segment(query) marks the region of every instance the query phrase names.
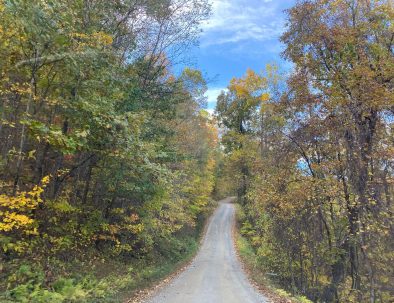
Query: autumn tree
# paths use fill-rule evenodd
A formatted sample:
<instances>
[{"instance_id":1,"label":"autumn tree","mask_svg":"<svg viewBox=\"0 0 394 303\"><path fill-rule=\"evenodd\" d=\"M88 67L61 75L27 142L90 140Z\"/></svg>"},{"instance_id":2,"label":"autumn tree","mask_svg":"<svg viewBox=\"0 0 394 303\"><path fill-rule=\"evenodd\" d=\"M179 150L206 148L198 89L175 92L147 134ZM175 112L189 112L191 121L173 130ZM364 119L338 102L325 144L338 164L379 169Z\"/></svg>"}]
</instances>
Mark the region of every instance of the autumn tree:
<instances>
[{"instance_id":1,"label":"autumn tree","mask_svg":"<svg viewBox=\"0 0 394 303\"><path fill-rule=\"evenodd\" d=\"M247 151L241 156L249 171L248 185L243 194L247 199L245 206L247 217L242 229L259 253L261 267L278 274L278 282L287 286L290 291L306 294L311 300L326 302L388 302L392 294L389 285L392 279L388 264L392 257L392 216L393 172L391 155L393 150L392 128L393 124L393 37L392 33L393 7L391 1L301 1L288 11L288 28L281 38L286 46L284 56L295 64L294 71L287 81L287 85L278 84L278 94L269 89L268 101L262 108L254 107L242 117L219 109L219 115L230 113L225 119L240 117L253 135L246 137ZM262 127L263 138L257 136L257 120ZM229 126L223 137L225 141L232 133ZM219 100L218 107L228 103ZM262 151L259 142L265 142ZM263 109L264 115L257 115Z\"/></svg>"},{"instance_id":2,"label":"autumn tree","mask_svg":"<svg viewBox=\"0 0 394 303\"><path fill-rule=\"evenodd\" d=\"M201 23L209 15L209 4L203 0L144 1L0 1L0 138L3 143L0 147L0 255L2 266L1 296L11 296L18 283L11 275L24 262L37 262L37 268L51 267L54 262L65 265L76 260L93 260L99 257L105 260L169 258L169 254L180 256L186 245L177 239L193 231L211 204L210 196L213 187L217 138L216 127L207 113L203 111L206 84L200 72L188 68L179 76L172 71L173 65L182 62L186 50L197 41ZM33 302L33 297L49 292L54 279L47 276L35 290L26 287L25 300Z\"/></svg>"}]
</instances>

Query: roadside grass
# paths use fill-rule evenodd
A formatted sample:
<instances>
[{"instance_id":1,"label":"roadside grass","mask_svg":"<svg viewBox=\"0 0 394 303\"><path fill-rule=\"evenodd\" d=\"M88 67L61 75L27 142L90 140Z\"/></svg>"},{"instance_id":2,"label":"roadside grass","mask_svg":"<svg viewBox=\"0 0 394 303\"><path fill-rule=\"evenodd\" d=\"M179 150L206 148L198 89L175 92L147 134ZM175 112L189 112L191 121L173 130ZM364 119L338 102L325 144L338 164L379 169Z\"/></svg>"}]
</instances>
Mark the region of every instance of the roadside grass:
<instances>
[{"instance_id":1,"label":"roadside grass","mask_svg":"<svg viewBox=\"0 0 394 303\"><path fill-rule=\"evenodd\" d=\"M160 251L140 258L111 259L107 257L87 252L85 257L76 258L71 262L65 262L59 259L44 260L13 260L11 275L4 276L5 269L0 265L0 303L78 303L117 303L126 302L141 290L151 287L172 273L177 271L190 261L197 252L206 221L211 213L207 213L199 222L195 228L170 239L166 239L166 243L160 247ZM51 264L50 270L42 264ZM9 267L6 272L11 272Z\"/></svg>"},{"instance_id":2,"label":"roadside grass","mask_svg":"<svg viewBox=\"0 0 394 303\"><path fill-rule=\"evenodd\" d=\"M257 288L274 303L314 303L303 296L295 296L280 288L272 281L262 267L258 264L258 257L252 246L246 237L242 236L239 229L239 225L244 215L242 210L238 204L236 204L236 226L234 230L234 234L237 252L249 277Z\"/></svg>"},{"instance_id":3,"label":"roadside grass","mask_svg":"<svg viewBox=\"0 0 394 303\"><path fill-rule=\"evenodd\" d=\"M64 265L62 270L54 274L53 281L48 283L47 274L40 263L24 261L8 279L9 286L11 281L17 281L17 286L10 288L5 287L5 291L0 296L0 303L22 302L43 303L64 303L68 302L99 303L108 303L123 302L140 289L148 287L176 270L193 257L198 248L198 235L194 237L185 237L183 248L187 247L187 250L182 249L182 253L170 259L160 255L149 259L133 260L128 262L119 260L100 262L96 261L85 264L76 260L72 264Z\"/></svg>"}]
</instances>

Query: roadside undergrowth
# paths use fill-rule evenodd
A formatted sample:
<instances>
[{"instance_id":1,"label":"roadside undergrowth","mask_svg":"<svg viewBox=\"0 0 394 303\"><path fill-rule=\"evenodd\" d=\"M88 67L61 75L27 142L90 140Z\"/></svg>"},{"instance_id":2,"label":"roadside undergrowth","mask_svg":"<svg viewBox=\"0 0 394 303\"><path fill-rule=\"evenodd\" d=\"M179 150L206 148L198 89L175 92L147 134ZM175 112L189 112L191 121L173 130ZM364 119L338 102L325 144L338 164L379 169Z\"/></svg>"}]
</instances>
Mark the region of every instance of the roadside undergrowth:
<instances>
[{"instance_id":1,"label":"roadside undergrowth","mask_svg":"<svg viewBox=\"0 0 394 303\"><path fill-rule=\"evenodd\" d=\"M134 298L139 297L139 293L143 293L145 289L151 289L166 277L180 270L192 260L198 250L207 220L215 206L211 204L210 209L198 222L196 227L184 231L175 237L166 240L166 248L161 247L161 251L142 258L116 258L110 260L92 252L82 256L74 256L74 260L68 263L60 259L52 259L45 262L41 260L14 260L14 274L6 280L10 286L13 280L18 281L18 286L10 288L3 279L1 283L4 290L0 295L0 303L22 302L45 303L111 303L134 302ZM2 268L0 264L0 278L2 274ZM51 264L49 268L46 264Z\"/></svg>"},{"instance_id":2,"label":"roadside undergrowth","mask_svg":"<svg viewBox=\"0 0 394 303\"><path fill-rule=\"evenodd\" d=\"M243 211L239 204L236 204L236 217L234 231L234 237L237 254L252 284L265 296L273 303L313 303L303 296L294 296L286 291L276 286L274 282L259 264L257 255L247 237L243 236L240 231L240 224L244 217Z\"/></svg>"}]
</instances>

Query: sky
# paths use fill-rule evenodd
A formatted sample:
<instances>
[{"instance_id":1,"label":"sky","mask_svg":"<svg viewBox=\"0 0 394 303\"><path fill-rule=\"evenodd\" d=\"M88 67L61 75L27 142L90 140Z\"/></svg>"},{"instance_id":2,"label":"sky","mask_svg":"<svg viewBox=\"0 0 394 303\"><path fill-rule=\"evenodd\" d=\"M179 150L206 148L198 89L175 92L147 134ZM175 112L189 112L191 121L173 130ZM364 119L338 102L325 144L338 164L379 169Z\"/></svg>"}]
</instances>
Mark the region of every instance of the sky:
<instances>
[{"instance_id":1,"label":"sky","mask_svg":"<svg viewBox=\"0 0 394 303\"><path fill-rule=\"evenodd\" d=\"M200 45L192 50L192 55L195 59L196 67L202 71L208 80L208 108L211 112L215 106L217 97L233 77L241 77L249 67L256 71L262 71L267 63L277 63L282 70L288 69L291 65L280 58L280 54L284 47L278 39L285 28L286 16L284 10L294 5L296 0L211 0L212 6L212 14L209 20L202 25L203 32L200 39Z\"/></svg>"}]
</instances>

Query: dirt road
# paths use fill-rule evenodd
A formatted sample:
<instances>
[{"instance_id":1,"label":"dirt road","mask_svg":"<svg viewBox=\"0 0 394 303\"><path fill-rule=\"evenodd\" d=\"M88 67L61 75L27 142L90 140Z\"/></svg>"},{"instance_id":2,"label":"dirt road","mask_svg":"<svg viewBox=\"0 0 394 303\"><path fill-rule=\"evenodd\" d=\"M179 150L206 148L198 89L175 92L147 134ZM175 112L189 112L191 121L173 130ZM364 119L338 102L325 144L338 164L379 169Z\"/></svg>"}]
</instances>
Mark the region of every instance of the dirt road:
<instances>
[{"instance_id":1,"label":"dirt road","mask_svg":"<svg viewBox=\"0 0 394 303\"><path fill-rule=\"evenodd\" d=\"M234 221L235 206L230 203L231 199L227 199L220 202L219 206L213 215L207 229L200 251L191 265L170 283L160 290L150 298L145 301L147 303L256 303L267 302L269 301L257 292L247 279L236 256L232 235L232 228Z\"/></svg>"}]
</instances>

